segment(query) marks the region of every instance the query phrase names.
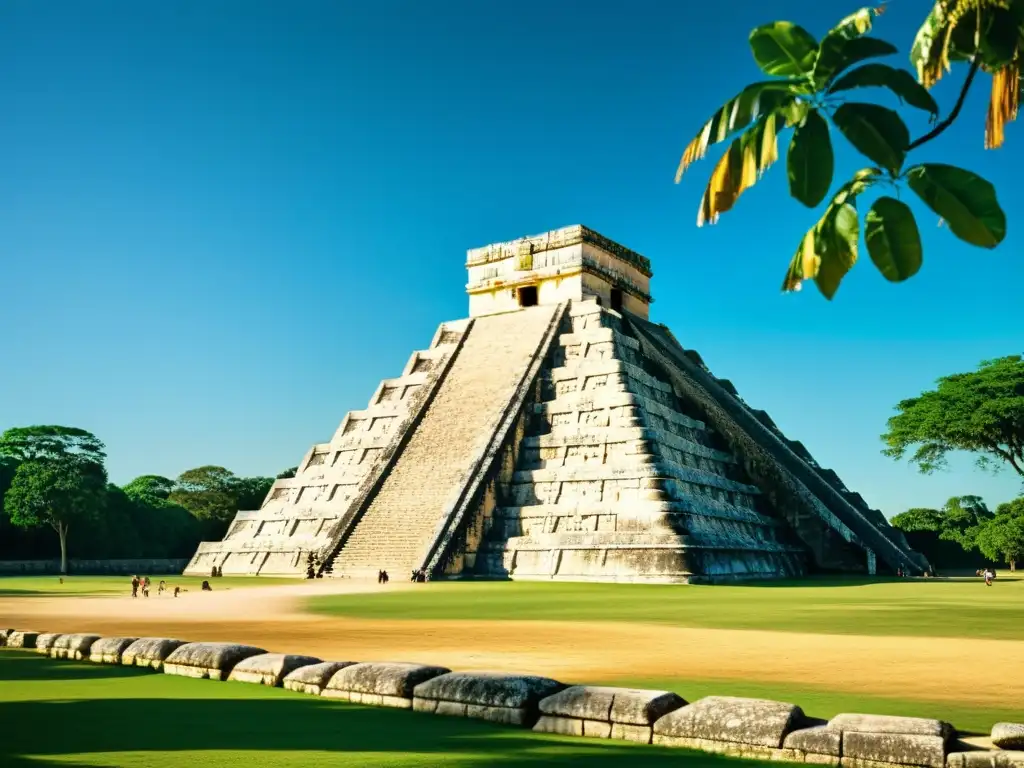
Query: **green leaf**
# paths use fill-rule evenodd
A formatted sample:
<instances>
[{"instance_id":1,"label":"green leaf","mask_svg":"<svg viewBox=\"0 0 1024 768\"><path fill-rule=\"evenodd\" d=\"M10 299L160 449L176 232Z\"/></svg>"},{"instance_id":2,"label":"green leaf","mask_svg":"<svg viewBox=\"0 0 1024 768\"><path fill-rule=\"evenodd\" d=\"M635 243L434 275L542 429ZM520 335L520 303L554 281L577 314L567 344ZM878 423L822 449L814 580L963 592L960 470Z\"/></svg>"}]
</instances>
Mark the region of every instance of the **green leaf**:
<instances>
[{"instance_id":1,"label":"green leaf","mask_svg":"<svg viewBox=\"0 0 1024 768\"><path fill-rule=\"evenodd\" d=\"M907 147L910 141L909 132L899 115L892 110L877 105L858 102L847 102L836 109L832 120L854 147L871 160L877 163L894 175L898 173L903 163Z\"/></svg>"},{"instance_id":2,"label":"green leaf","mask_svg":"<svg viewBox=\"0 0 1024 768\"><path fill-rule=\"evenodd\" d=\"M810 72L814 63L818 47L817 41L804 28L787 21L775 21L756 28L750 33L749 42L755 60L762 71L769 75L780 76L804 75Z\"/></svg>"},{"instance_id":3,"label":"green leaf","mask_svg":"<svg viewBox=\"0 0 1024 768\"><path fill-rule=\"evenodd\" d=\"M826 37L836 36L846 39L851 39L865 34L871 30L873 17L881 14L881 9L868 6L862 8L846 17L830 30Z\"/></svg>"},{"instance_id":4,"label":"green leaf","mask_svg":"<svg viewBox=\"0 0 1024 768\"><path fill-rule=\"evenodd\" d=\"M895 54L897 50L892 44L876 38L864 37L857 37L850 39L829 35L822 42L814 68L813 78L817 87L823 87L836 75L856 63L865 59Z\"/></svg>"},{"instance_id":5,"label":"green leaf","mask_svg":"<svg viewBox=\"0 0 1024 768\"><path fill-rule=\"evenodd\" d=\"M965 169L943 164L922 164L911 168L906 173L910 188L937 214L947 222L953 234L966 242L981 247L994 248L1004 239L1006 232L1006 217L998 202L993 185L981 177Z\"/></svg>"},{"instance_id":6,"label":"green leaf","mask_svg":"<svg viewBox=\"0 0 1024 768\"><path fill-rule=\"evenodd\" d=\"M828 125L817 110L811 110L802 124L798 126L794 132L788 151L787 164L790 194L808 207L814 207L821 203L827 193L832 181L834 160Z\"/></svg>"},{"instance_id":7,"label":"green leaf","mask_svg":"<svg viewBox=\"0 0 1024 768\"><path fill-rule=\"evenodd\" d=\"M928 112L934 117L938 114L938 106L931 94L905 70L897 69L883 63L870 63L842 75L827 91L831 93L861 87L886 87L903 101L912 106Z\"/></svg>"},{"instance_id":8,"label":"green leaf","mask_svg":"<svg viewBox=\"0 0 1024 768\"><path fill-rule=\"evenodd\" d=\"M821 260L815 281L822 294L830 300L834 297L841 281L856 262L858 255L859 225L856 208L852 201L832 206L826 214L816 240L816 248Z\"/></svg>"},{"instance_id":9,"label":"green leaf","mask_svg":"<svg viewBox=\"0 0 1024 768\"><path fill-rule=\"evenodd\" d=\"M882 196L875 201L865 218L865 241L872 261L885 278L892 282L899 282L909 278L918 272L922 264L922 248L919 231L911 209L904 203L892 197Z\"/></svg>"},{"instance_id":10,"label":"green leaf","mask_svg":"<svg viewBox=\"0 0 1024 768\"><path fill-rule=\"evenodd\" d=\"M799 290L804 280L815 279L819 289L829 300L833 297L842 279L858 259L859 225L856 210L856 196L874 182L877 175L876 169L864 169L856 174L854 178L843 185L832 200L819 221L804 236L790 264L782 287L783 291Z\"/></svg>"}]
</instances>

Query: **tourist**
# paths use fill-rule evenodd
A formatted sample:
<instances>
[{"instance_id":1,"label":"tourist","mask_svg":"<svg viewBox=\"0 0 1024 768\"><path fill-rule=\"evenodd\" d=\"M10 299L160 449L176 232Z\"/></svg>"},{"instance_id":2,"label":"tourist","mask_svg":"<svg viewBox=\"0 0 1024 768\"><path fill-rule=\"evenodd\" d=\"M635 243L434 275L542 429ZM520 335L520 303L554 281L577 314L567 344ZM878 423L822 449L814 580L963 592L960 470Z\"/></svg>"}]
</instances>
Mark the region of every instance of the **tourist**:
<instances>
[{"instance_id":1,"label":"tourist","mask_svg":"<svg viewBox=\"0 0 1024 768\"><path fill-rule=\"evenodd\" d=\"M166 589L166 585L164 580L161 580L158 585L158 595L162 594Z\"/></svg>"},{"instance_id":2,"label":"tourist","mask_svg":"<svg viewBox=\"0 0 1024 768\"><path fill-rule=\"evenodd\" d=\"M133 576L131 583L132 589L132 597L137 599L137 595L139 586L139 580L137 576Z\"/></svg>"},{"instance_id":3,"label":"tourist","mask_svg":"<svg viewBox=\"0 0 1024 768\"><path fill-rule=\"evenodd\" d=\"M212 591L212 587L210 586L209 581L204 580L202 583L201 587L202 591Z\"/></svg>"},{"instance_id":4,"label":"tourist","mask_svg":"<svg viewBox=\"0 0 1024 768\"><path fill-rule=\"evenodd\" d=\"M990 568L986 568L984 572L984 578L986 586L992 586L992 582L995 576L994 571Z\"/></svg>"},{"instance_id":5,"label":"tourist","mask_svg":"<svg viewBox=\"0 0 1024 768\"><path fill-rule=\"evenodd\" d=\"M386 585L387 584L389 580L389 576L386 570L381 571L382 583Z\"/></svg>"},{"instance_id":6,"label":"tourist","mask_svg":"<svg viewBox=\"0 0 1024 768\"><path fill-rule=\"evenodd\" d=\"M175 586L173 595L176 599L179 596L180 588L181 587Z\"/></svg>"}]
</instances>

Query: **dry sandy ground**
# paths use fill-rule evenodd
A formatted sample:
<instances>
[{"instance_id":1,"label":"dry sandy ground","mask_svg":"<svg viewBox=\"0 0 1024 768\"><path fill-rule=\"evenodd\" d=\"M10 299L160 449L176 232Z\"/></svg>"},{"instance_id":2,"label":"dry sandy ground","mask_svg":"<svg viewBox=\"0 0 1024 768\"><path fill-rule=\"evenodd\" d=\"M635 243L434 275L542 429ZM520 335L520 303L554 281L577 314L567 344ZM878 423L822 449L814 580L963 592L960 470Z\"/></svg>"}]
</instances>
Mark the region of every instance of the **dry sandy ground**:
<instances>
[{"instance_id":1,"label":"dry sandy ground","mask_svg":"<svg viewBox=\"0 0 1024 768\"><path fill-rule=\"evenodd\" d=\"M127 596L69 598L0 598L0 614L8 624L52 631L180 637L184 639L246 642L275 651L306 653L337 660L403 660L442 664L453 668L525 671L579 681L625 678L709 678L809 684L834 690L922 699L985 703L1005 699L1007 681L1024 679L1024 643L1002 640L826 635L740 630L694 629L622 623L382 620L319 617L301 612L302 599L310 595L378 589L376 584L330 581L283 586L243 588L211 593L189 592L176 599L167 596L133 600ZM397 582L386 587L390 591L411 586Z\"/></svg>"}]
</instances>

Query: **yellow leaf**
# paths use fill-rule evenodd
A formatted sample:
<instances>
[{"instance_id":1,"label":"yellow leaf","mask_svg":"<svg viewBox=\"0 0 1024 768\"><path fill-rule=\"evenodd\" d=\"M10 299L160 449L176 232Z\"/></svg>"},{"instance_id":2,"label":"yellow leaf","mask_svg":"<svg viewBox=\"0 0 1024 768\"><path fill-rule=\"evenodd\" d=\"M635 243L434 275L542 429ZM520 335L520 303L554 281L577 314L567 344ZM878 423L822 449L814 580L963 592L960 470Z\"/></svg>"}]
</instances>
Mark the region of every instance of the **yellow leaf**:
<instances>
[{"instance_id":1,"label":"yellow leaf","mask_svg":"<svg viewBox=\"0 0 1024 768\"><path fill-rule=\"evenodd\" d=\"M778 158L778 153L776 127L776 117L773 115L767 118L763 133L758 171L762 175Z\"/></svg>"},{"instance_id":2,"label":"yellow leaf","mask_svg":"<svg viewBox=\"0 0 1024 768\"><path fill-rule=\"evenodd\" d=\"M1015 62L992 74L992 85L985 130L985 149L995 149L1001 147L1004 141L1004 132L1005 124L1016 119L1019 108L1020 84L1020 74L1019 65Z\"/></svg>"}]
</instances>

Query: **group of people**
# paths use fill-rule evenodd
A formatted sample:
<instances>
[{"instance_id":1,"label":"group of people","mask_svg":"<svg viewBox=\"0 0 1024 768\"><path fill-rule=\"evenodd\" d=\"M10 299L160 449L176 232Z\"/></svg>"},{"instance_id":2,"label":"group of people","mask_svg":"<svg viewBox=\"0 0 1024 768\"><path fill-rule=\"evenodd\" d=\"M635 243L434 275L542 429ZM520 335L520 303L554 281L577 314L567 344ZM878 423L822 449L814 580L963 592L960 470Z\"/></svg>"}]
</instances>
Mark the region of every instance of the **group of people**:
<instances>
[{"instance_id":1,"label":"group of people","mask_svg":"<svg viewBox=\"0 0 1024 768\"><path fill-rule=\"evenodd\" d=\"M425 569L421 568L412 571L411 580L416 583L424 583L427 581L427 577Z\"/></svg>"},{"instance_id":2,"label":"group of people","mask_svg":"<svg viewBox=\"0 0 1024 768\"><path fill-rule=\"evenodd\" d=\"M141 578L136 575L132 577L131 585L133 598L137 598L140 592L144 598L148 598L151 583L151 579L147 576ZM168 590L165 580L161 580L158 584L158 596ZM180 587L175 586L173 590L173 596L178 597L181 591Z\"/></svg>"},{"instance_id":3,"label":"group of people","mask_svg":"<svg viewBox=\"0 0 1024 768\"><path fill-rule=\"evenodd\" d=\"M378 573L378 584L387 584L389 580L389 576L386 570L380 570Z\"/></svg>"}]
</instances>

